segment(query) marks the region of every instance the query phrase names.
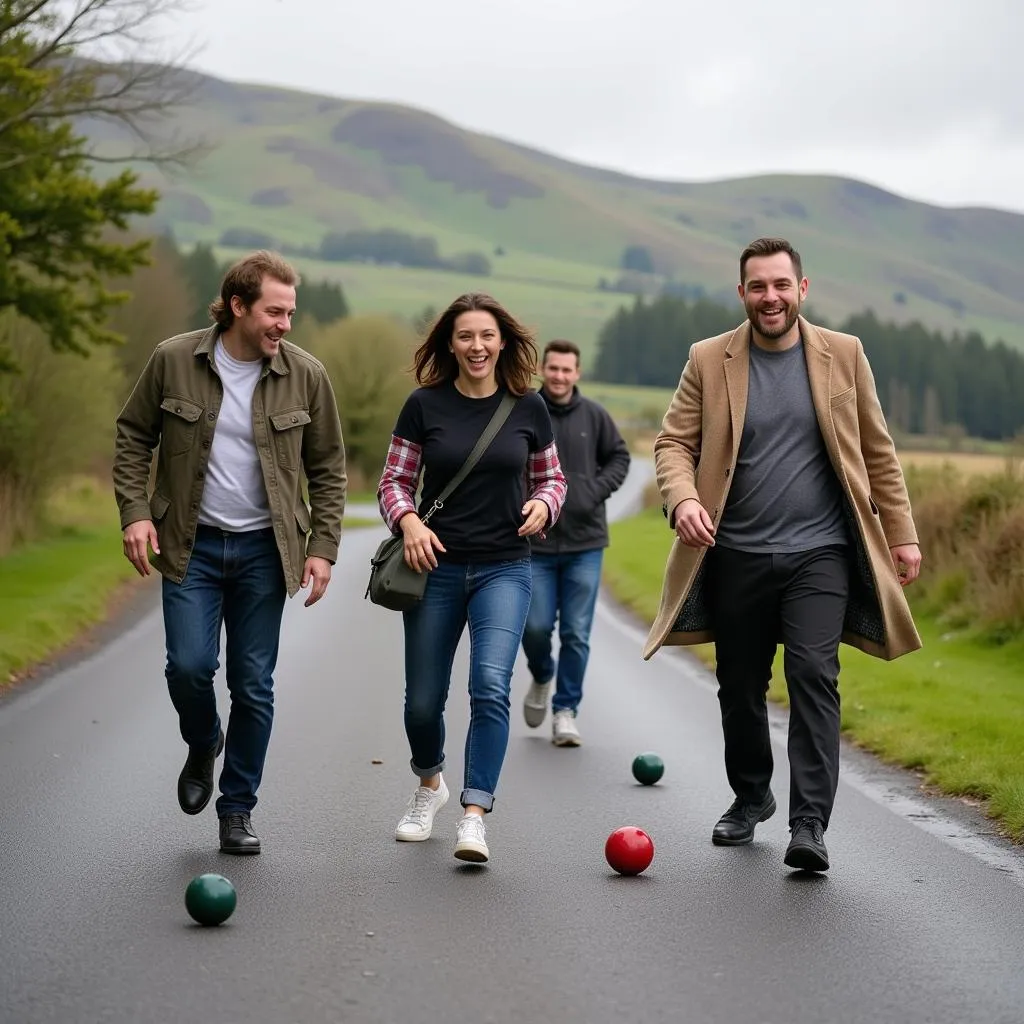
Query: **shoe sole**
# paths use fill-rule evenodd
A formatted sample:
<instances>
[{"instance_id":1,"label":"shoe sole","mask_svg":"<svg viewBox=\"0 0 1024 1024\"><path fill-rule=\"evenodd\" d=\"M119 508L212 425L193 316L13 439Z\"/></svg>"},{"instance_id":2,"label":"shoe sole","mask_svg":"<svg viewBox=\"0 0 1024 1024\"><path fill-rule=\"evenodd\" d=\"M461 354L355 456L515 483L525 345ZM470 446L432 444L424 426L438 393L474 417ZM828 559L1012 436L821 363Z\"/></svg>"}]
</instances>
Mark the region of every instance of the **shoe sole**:
<instances>
[{"instance_id":1,"label":"shoe sole","mask_svg":"<svg viewBox=\"0 0 1024 1024\"><path fill-rule=\"evenodd\" d=\"M828 860L812 847L803 845L796 845L787 849L784 859L786 865L795 869L812 872L820 872L827 871L830 865Z\"/></svg>"},{"instance_id":2,"label":"shoe sole","mask_svg":"<svg viewBox=\"0 0 1024 1024\"><path fill-rule=\"evenodd\" d=\"M577 747L581 746L581 739L578 737L560 737L552 739L552 743L556 746L561 747Z\"/></svg>"},{"instance_id":3,"label":"shoe sole","mask_svg":"<svg viewBox=\"0 0 1024 1024\"><path fill-rule=\"evenodd\" d=\"M482 847L476 844L456 845L454 853L455 858L462 861L473 863L486 863L489 859L489 852L486 847Z\"/></svg>"},{"instance_id":4,"label":"shoe sole","mask_svg":"<svg viewBox=\"0 0 1024 1024\"><path fill-rule=\"evenodd\" d=\"M237 848L227 848L221 845L220 850L221 853L232 855L257 855L261 853L261 847Z\"/></svg>"},{"instance_id":5,"label":"shoe sole","mask_svg":"<svg viewBox=\"0 0 1024 1024\"><path fill-rule=\"evenodd\" d=\"M754 836L754 829L751 829L750 835L740 839L731 839L712 835L712 841L713 845L722 846L737 846L746 845L752 843ZM756 824L765 822L773 816L777 809L777 803L773 797L770 806L765 809L757 820Z\"/></svg>"},{"instance_id":6,"label":"shoe sole","mask_svg":"<svg viewBox=\"0 0 1024 1024\"><path fill-rule=\"evenodd\" d=\"M411 834L400 833L396 830L395 837L396 841L403 842L421 842L429 839L432 833L432 827L424 833L415 835Z\"/></svg>"}]
</instances>

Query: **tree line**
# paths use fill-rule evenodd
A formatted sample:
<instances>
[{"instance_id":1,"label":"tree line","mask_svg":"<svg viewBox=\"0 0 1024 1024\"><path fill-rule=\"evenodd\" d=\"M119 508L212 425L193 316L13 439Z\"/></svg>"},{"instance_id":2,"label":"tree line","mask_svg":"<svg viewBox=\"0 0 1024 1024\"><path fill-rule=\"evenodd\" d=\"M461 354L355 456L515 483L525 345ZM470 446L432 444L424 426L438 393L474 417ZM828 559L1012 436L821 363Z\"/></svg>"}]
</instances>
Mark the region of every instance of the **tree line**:
<instances>
[{"instance_id":1,"label":"tree line","mask_svg":"<svg viewBox=\"0 0 1024 1024\"><path fill-rule=\"evenodd\" d=\"M448 257L442 256L435 238L426 235L416 236L396 229L360 230L326 233L316 246L298 246L277 242L270 234L250 228L230 228L222 232L219 241L224 247L254 249L259 248L276 249L286 255L316 259L328 262L365 262L425 269L439 269L477 276L490 276L492 268L491 261L484 253L477 251L460 252Z\"/></svg>"},{"instance_id":2,"label":"tree line","mask_svg":"<svg viewBox=\"0 0 1024 1024\"><path fill-rule=\"evenodd\" d=\"M900 433L976 437L995 440L1011 439L1024 431L1024 355L1001 341L988 345L978 332L943 334L915 322L904 324L882 321L869 310L834 324L807 310L810 321L860 337L873 372L879 397L891 427ZM743 311L707 300L664 295L647 302L639 296L630 308L622 308L607 321L599 335L594 377L604 382L665 387L676 386L691 343L733 329L743 319Z\"/></svg>"}]
</instances>

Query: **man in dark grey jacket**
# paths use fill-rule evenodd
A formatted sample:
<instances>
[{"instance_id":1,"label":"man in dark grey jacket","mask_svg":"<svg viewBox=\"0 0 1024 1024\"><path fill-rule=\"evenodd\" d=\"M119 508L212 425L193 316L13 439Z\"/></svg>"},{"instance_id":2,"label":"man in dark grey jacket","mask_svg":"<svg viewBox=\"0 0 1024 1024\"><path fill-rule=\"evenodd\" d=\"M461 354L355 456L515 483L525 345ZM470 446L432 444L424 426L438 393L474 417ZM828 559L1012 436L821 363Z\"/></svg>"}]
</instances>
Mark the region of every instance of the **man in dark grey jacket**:
<instances>
[{"instance_id":1,"label":"man in dark grey jacket","mask_svg":"<svg viewBox=\"0 0 1024 1024\"><path fill-rule=\"evenodd\" d=\"M561 464L568 482L568 494L558 522L543 536L532 536L532 599L522 643L533 679L523 704L526 723L536 729L545 719L550 698L553 713L552 742L559 746L579 746L580 736L575 720L582 697L583 680L589 654L589 638L600 581L603 552L609 541L604 501L624 482L631 462L628 448L610 415L601 405L582 396L577 386L580 374L579 348L571 341L553 340L544 349L541 372L544 382L540 393L548 404ZM558 666L552 656L552 636L557 618L559 629Z\"/></svg>"}]
</instances>

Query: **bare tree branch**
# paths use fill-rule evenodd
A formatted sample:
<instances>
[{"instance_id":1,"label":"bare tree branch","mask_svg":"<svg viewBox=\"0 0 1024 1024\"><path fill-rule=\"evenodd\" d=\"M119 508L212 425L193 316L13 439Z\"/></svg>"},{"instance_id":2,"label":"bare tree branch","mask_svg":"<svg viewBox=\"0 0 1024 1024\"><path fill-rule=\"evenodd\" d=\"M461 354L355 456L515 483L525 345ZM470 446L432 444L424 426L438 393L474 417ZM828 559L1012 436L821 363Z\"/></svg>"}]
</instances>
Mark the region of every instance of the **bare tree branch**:
<instances>
[{"instance_id":1,"label":"bare tree branch","mask_svg":"<svg viewBox=\"0 0 1024 1024\"><path fill-rule=\"evenodd\" d=\"M4 17L0 17L0 47L11 38L28 38L34 51L26 67L47 71L52 77L49 88L0 120L0 160L5 134L34 121L63 120L78 124L89 119L114 125L139 144L118 156L109 151L90 151L90 157L104 163L123 161L184 164L208 149L201 140L171 139L160 125L191 98L199 78L185 70L190 49L170 55L161 52L159 25L167 17L188 10L195 0L22 0L4 5Z\"/></svg>"}]
</instances>

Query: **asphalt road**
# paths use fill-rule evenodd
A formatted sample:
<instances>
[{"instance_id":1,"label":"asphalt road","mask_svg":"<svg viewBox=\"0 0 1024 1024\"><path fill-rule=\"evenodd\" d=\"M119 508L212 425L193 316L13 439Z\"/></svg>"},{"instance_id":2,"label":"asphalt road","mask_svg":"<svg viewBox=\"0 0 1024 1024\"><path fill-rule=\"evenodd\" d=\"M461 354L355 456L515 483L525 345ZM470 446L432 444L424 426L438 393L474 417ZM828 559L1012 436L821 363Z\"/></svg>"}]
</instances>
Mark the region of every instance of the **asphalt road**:
<instances>
[{"instance_id":1,"label":"asphalt road","mask_svg":"<svg viewBox=\"0 0 1024 1024\"><path fill-rule=\"evenodd\" d=\"M162 624L149 587L150 610L99 650L0 704L0 1022L306 1024L317 1022L615 1022L997 1024L1024 1022L1024 856L986 834L976 819L920 799L911 781L847 750L829 843L833 866L826 876L801 876L784 868L786 781L784 746L778 749L775 789L781 808L748 848L720 849L710 843L711 826L730 801L722 767L717 704L708 674L679 650L640 661L641 631L609 603L600 606L580 726L582 748L554 749L548 729L528 730L519 710L528 680L522 663L514 679L511 741L496 805L487 823L492 862L482 869L453 860L456 799L441 812L430 842L396 844L392 832L413 785L402 724L401 618L362 601L366 562L382 533L367 529L347 534L329 595L314 609L288 604L277 681L277 715L265 779L253 820L265 844L262 856L238 859L218 854L214 807L191 819L176 808L175 782L184 754L162 679ZM182 902L187 880L205 870L225 873L238 887L238 908L227 924L207 930L190 922ZM619 878L603 861L604 838L624 823L648 829L657 845L654 863L638 878ZM464 650L457 661L449 712L449 784L459 791L467 710ZM639 750L657 750L667 762L663 781L648 789L633 782L629 763Z\"/></svg>"}]
</instances>

